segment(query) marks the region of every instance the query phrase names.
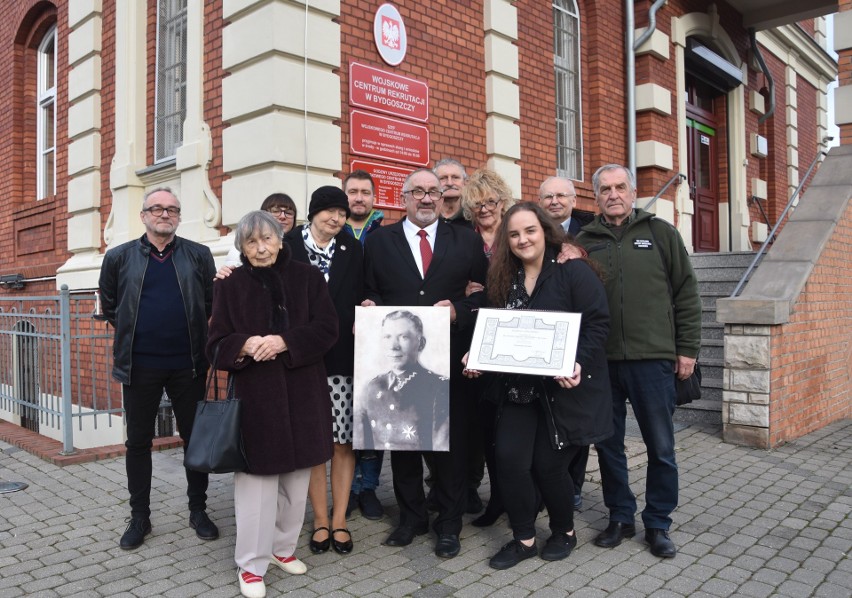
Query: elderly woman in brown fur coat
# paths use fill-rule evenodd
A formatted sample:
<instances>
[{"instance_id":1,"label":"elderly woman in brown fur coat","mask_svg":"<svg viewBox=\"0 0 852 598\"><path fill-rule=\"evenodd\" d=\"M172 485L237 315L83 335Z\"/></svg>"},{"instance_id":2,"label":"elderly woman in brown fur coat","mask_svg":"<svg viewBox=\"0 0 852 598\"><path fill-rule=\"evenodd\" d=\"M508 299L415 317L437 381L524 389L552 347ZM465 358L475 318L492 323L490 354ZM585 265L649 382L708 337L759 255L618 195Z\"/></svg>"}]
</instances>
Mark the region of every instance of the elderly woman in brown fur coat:
<instances>
[{"instance_id":1,"label":"elderly woman in brown fur coat","mask_svg":"<svg viewBox=\"0 0 852 598\"><path fill-rule=\"evenodd\" d=\"M292 260L289 249L282 245L280 224L268 212L256 211L246 214L237 226L235 244L240 250L244 267L236 269L227 279L216 282L207 351L216 368L232 372L236 397L242 401L241 426L249 470L234 475L234 498L237 533L235 556L241 593L250 598L262 598L266 593L263 577L270 563L291 574L305 573L306 567L294 554L304 515L311 467L329 460L332 454L331 409L323 356L337 341L338 319L323 276L315 267Z\"/></svg>"}]
</instances>

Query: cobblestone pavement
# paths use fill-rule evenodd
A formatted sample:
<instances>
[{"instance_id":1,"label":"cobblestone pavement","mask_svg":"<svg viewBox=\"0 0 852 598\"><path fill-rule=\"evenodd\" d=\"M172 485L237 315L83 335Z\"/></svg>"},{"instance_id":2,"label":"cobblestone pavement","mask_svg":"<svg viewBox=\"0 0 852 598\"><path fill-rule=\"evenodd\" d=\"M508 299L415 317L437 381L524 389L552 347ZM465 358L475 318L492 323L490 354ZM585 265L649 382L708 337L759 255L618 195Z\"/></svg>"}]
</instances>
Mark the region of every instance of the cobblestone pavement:
<instances>
[{"instance_id":1,"label":"cobblestone pavement","mask_svg":"<svg viewBox=\"0 0 852 598\"><path fill-rule=\"evenodd\" d=\"M288 576L272 567L266 577L270 596L465 596L576 596L581 597L697 596L825 596L852 597L852 421L847 419L770 452L722 444L718 427L691 425L676 432L682 489L672 537L680 549L676 559L664 560L653 557L644 546L641 532L615 549L600 549L591 540L608 522L594 471L584 489L585 506L575 519L580 543L568 560L552 563L532 558L505 572L489 569L487 559L511 537L504 517L492 528L463 527L461 555L448 561L435 558L431 536L419 536L409 548L391 548L380 545L396 516L387 463L379 495L390 514L376 523L355 515L350 523L356 550L349 556L309 554L307 532L302 534L297 554L310 568L305 576ZM212 476L208 508L223 534L216 542L201 542L188 527L181 456L177 449L154 454L153 531L141 549L127 553L117 547L127 514L123 458L58 468L0 441L0 481L21 481L30 484L25 491L0 495L0 598L19 596L236 596L238 591L233 561L234 525L231 476ZM644 488L644 467L630 472L635 491ZM548 536L544 515L538 521L540 542ZM634 451L632 466L642 465L642 451Z\"/></svg>"}]
</instances>

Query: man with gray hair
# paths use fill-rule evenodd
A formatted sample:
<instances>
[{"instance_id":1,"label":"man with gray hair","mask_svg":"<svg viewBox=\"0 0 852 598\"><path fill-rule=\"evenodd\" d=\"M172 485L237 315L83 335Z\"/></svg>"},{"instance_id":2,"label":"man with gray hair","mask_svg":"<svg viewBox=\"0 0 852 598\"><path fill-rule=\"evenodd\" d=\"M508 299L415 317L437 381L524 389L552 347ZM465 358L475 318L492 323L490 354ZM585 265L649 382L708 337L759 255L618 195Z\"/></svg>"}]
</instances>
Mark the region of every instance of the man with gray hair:
<instances>
[{"instance_id":1,"label":"man with gray hair","mask_svg":"<svg viewBox=\"0 0 852 598\"><path fill-rule=\"evenodd\" d=\"M614 547L635 534L636 499L629 486L627 462L624 445L626 409L628 398L646 445L648 457L645 502L642 514L646 542L655 556L672 559L678 551L669 536L671 514L678 504L678 471L675 456L673 418L676 400L675 376L683 381L692 374L700 345L701 307L696 278L681 237L674 227L650 213L634 207L636 187L632 172L622 165L610 164L597 169L593 177L593 186L600 213L576 238L602 270L609 305L611 324L606 348L612 392L614 433L610 439L596 444L601 473L604 500L609 512L609 526L595 538L595 544L602 547Z\"/></svg>"},{"instance_id":2,"label":"man with gray hair","mask_svg":"<svg viewBox=\"0 0 852 598\"><path fill-rule=\"evenodd\" d=\"M170 399L184 447L189 443L197 403L204 398L208 362L205 357L208 323L212 308L214 260L208 247L176 236L181 214L180 202L169 188L156 188L145 195L140 215L146 231L142 236L107 251L100 271L99 288L104 317L115 329L112 376L122 384L126 426L126 467L131 513L130 521L120 541L120 548L127 550L137 548L151 531L150 504L152 469L151 450L158 410L164 390ZM190 513L189 524L203 541L217 539L220 532L206 514L208 474L186 469L187 491Z\"/></svg>"},{"instance_id":3,"label":"man with gray hair","mask_svg":"<svg viewBox=\"0 0 852 598\"><path fill-rule=\"evenodd\" d=\"M540 187L539 194L539 204L555 222L559 223L565 232L575 236L579 233L582 223L571 215L576 203L576 192L572 181L562 177L552 176L544 180Z\"/></svg>"},{"instance_id":4,"label":"man with gray hair","mask_svg":"<svg viewBox=\"0 0 852 598\"><path fill-rule=\"evenodd\" d=\"M438 178L443 191L443 206L441 210L440 218L444 223L463 226L467 228L473 228L472 222L464 218L461 203L461 193L468 177L464 167L459 160L452 158L444 158L436 162L433 171Z\"/></svg>"}]
</instances>

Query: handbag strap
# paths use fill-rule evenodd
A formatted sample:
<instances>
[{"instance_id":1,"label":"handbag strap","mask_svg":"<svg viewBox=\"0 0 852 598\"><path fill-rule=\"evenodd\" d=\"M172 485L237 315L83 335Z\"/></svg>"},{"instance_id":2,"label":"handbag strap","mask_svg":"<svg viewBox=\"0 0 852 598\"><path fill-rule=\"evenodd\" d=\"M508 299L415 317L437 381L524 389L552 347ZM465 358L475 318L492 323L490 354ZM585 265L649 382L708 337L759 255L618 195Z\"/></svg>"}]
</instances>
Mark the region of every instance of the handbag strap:
<instances>
[{"instance_id":1,"label":"handbag strap","mask_svg":"<svg viewBox=\"0 0 852 598\"><path fill-rule=\"evenodd\" d=\"M219 393L218 380L216 365L218 358L220 343L215 346L213 360L208 375L206 384L204 398L208 399L210 392L211 382L214 387L214 392L213 399L214 401L218 400Z\"/></svg>"}]
</instances>

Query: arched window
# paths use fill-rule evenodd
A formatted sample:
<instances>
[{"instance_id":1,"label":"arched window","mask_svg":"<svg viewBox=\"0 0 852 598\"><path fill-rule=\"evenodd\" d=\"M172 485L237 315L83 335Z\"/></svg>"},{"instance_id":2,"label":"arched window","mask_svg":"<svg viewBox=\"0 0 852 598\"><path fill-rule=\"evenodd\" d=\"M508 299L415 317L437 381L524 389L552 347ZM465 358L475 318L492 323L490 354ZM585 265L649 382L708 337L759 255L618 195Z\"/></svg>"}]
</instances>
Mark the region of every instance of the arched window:
<instances>
[{"instance_id":1,"label":"arched window","mask_svg":"<svg viewBox=\"0 0 852 598\"><path fill-rule=\"evenodd\" d=\"M576 0L553 0L555 97L556 117L556 162L558 175L577 180L583 180L583 169L580 65L580 21Z\"/></svg>"},{"instance_id":2,"label":"arched window","mask_svg":"<svg viewBox=\"0 0 852 598\"><path fill-rule=\"evenodd\" d=\"M38 47L37 54L37 163L37 199L43 199L54 195L56 182L55 164L56 148L56 46L57 38L55 24L44 36Z\"/></svg>"},{"instance_id":3,"label":"arched window","mask_svg":"<svg viewBox=\"0 0 852 598\"><path fill-rule=\"evenodd\" d=\"M186 110L187 0L158 0L157 25L156 91L155 114L155 163L173 158L177 148L181 144Z\"/></svg>"}]
</instances>

